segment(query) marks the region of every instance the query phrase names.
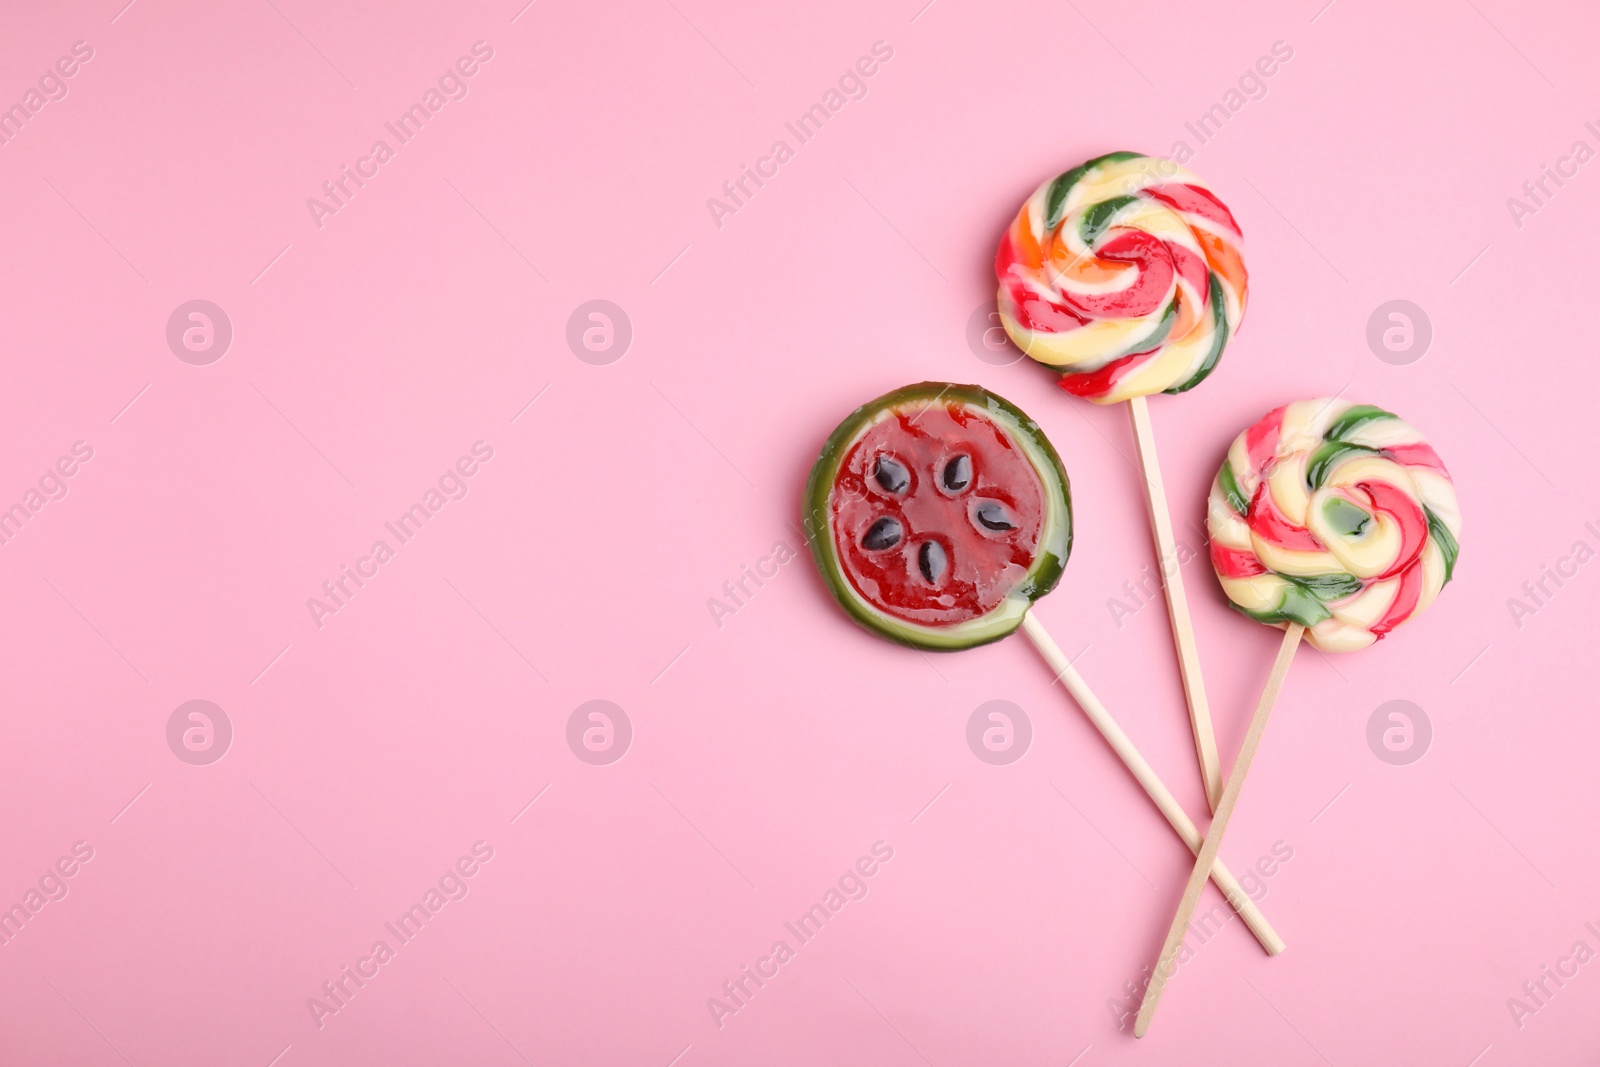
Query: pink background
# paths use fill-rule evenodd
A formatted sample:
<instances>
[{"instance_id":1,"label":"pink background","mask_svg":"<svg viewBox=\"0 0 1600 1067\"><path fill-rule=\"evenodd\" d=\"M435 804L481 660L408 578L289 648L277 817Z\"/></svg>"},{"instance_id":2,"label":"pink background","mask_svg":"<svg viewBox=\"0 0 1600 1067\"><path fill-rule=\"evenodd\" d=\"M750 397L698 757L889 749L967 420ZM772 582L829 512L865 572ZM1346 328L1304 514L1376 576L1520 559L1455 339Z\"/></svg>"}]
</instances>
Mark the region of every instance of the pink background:
<instances>
[{"instance_id":1,"label":"pink background","mask_svg":"<svg viewBox=\"0 0 1600 1067\"><path fill-rule=\"evenodd\" d=\"M1600 164L1592 161L1519 227L1506 203L1599 120L1592 9L1491 0L1238 2L1221 11L1129 4L566 2L422 5L99 0L13 7L0 43L0 101L17 101L80 39L94 55L0 152L4 205L0 506L19 502L78 440L94 454L0 551L0 672L8 742L0 756L0 905L18 901L80 840L94 854L0 951L0 1061L9 1064L625 1064L1584 1064L1600 1050L1600 963L1590 963L1518 1026L1506 1002L1600 925L1594 642L1600 563L1589 563L1521 620L1506 602L1595 531L1593 306ZM1073 564L1039 616L1193 813L1202 803L1163 609L1115 620L1107 602L1152 559L1124 411L1071 402L1032 367L982 363L966 342L1002 225L1037 182L1090 155L1123 147L1163 153L1278 40L1294 53L1192 161L1242 221L1253 285L1245 329L1201 390L1152 404L1175 516L1193 523L1228 439L1275 403L1337 392L1392 407L1426 431L1456 474L1467 524L1458 576L1434 609L1370 652L1298 658L1223 853L1238 871L1283 846L1261 906L1291 946L1269 961L1235 922L1174 979L1150 1037L1135 1043L1113 1007L1157 950L1189 865L1184 850L1020 638L966 654L921 657L861 633L833 606L803 554L718 621L707 602L792 536L800 486L821 439L856 403L912 380L981 381L1038 417L1068 462L1080 525ZM1277 637L1229 611L1200 560L1185 569L1225 760L1236 750ZM867 887L720 1029L707 1004L879 840L894 850ZM306 605L479 440L494 457L345 607L316 626ZM894 50L854 100L719 229L705 205L880 40ZM455 900L319 1028L307 1004L479 840L494 851ZM494 50L466 87L319 229L306 205L480 39ZM967 718L991 698L1023 706L1035 736L1019 763L991 767L967 748ZM236 731L225 759L194 767L167 747L167 718L191 698L218 703ZM1382 363L1364 339L1369 314L1396 297L1425 308L1435 337L1419 363ZM220 362L182 363L164 339L172 310L199 297L225 308L235 337ZM625 759L594 767L567 747L567 717L589 699L616 701L634 728ZM591 366L566 345L568 316L592 298L625 308L635 336L620 362ZM1435 734L1424 759L1392 767L1367 747L1368 717L1396 698L1424 708Z\"/></svg>"}]
</instances>

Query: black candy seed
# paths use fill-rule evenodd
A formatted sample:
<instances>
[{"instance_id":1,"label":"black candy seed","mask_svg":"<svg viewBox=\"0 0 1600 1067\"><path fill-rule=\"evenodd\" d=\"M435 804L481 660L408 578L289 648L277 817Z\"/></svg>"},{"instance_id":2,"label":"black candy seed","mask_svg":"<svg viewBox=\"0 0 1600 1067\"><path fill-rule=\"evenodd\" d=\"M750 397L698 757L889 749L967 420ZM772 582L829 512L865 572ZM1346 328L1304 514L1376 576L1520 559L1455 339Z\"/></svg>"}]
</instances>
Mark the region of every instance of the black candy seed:
<instances>
[{"instance_id":1,"label":"black candy seed","mask_svg":"<svg viewBox=\"0 0 1600 1067\"><path fill-rule=\"evenodd\" d=\"M895 518L885 516L875 521L864 536L862 542L863 548L870 551L879 551L893 547L900 542L903 536L903 527Z\"/></svg>"},{"instance_id":2,"label":"black candy seed","mask_svg":"<svg viewBox=\"0 0 1600 1067\"><path fill-rule=\"evenodd\" d=\"M970 457L963 455L958 455L947 462L942 473L942 482L945 489L951 492L959 492L967 487L972 481L972 463Z\"/></svg>"},{"instance_id":3,"label":"black candy seed","mask_svg":"<svg viewBox=\"0 0 1600 1067\"><path fill-rule=\"evenodd\" d=\"M995 532L1001 532L1015 530L1016 526L1011 520L1010 516L1004 506L996 502L989 501L981 504L975 509L975 516L978 522L984 529Z\"/></svg>"},{"instance_id":4,"label":"black candy seed","mask_svg":"<svg viewBox=\"0 0 1600 1067\"><path fill-rule=\"evenodd\" d=\"M930 585L937 585L945 573L948 561L946 550L936 541L927 541L922 544L918 553L918 563L922 576Z\"/></svg>"},{"instance_id":5,"label":"black candy seed","mask_svg":"<svg viewBox=\"0 0 1600 1067\"><path fill-rule=\"evenodd\" d=\"M884 455L876 459L874 469L874 478L883 489L892 494L902 494L909 488L910 476L906 467L891 457Z\"/></svg>"}]
</instances>

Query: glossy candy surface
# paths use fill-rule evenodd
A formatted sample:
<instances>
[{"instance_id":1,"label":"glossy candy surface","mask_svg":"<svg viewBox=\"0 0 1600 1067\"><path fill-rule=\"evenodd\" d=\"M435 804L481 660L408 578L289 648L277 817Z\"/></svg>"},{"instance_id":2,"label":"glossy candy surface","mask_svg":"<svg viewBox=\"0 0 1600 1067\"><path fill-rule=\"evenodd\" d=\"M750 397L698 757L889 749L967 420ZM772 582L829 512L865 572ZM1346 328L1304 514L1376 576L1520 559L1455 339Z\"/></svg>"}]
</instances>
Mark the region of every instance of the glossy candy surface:
<instances>
[{"instance_id":1,"label":"glossy candy surface","mask_svg":"<svg viewBox=\"0 0 1600 1067\"><path fill-rule=\"evenodd\" d=\"M1046 182L1028 199L1002 239L995 261L999 314L1009 336L1029 357L1060 371L1062 389L1102 404L1122 401L1135 396L1189 390L1211 373L1243 316L1248 288L1239 227L1226 206L1194 175L1174 162L1118 151L1093 159Z\"/></svg>"},{"instance_id":2,"label":"glossy candy surface","mask_svg":"<svg viewBox=\"0 0 1600 1067\"><path fill-rule=\"evenodd\" d=\"M812 471L805 497L806 537L831 592L855 619L893 640L929 649L959 649L995 640L1014 631L1032 602L1055 586L1071 547L1070 491L1060 460L1037 426L1010 403L976 386L924 383L894 391L857 409L831 435Z\"/></svg>"},{"instance_id":3,"label":"glossy candy surface","mask_svg":"<svg viewBox=\"0 0 1600 1067\"><path fill-rule=\"evenodd\" d=\"M1460 513L1452 480L1438 455L1414 427L1386 410L1336 399L1297 401L1274 410L1234 441L1214 483L1208 503L1211 560L1233 606L1259 621L1281 625L1293 620L1307 627L1306 639L1327 652L1365 648L1426 608L1453 575L1459 551Z\"/></svg>"}]
</instances>

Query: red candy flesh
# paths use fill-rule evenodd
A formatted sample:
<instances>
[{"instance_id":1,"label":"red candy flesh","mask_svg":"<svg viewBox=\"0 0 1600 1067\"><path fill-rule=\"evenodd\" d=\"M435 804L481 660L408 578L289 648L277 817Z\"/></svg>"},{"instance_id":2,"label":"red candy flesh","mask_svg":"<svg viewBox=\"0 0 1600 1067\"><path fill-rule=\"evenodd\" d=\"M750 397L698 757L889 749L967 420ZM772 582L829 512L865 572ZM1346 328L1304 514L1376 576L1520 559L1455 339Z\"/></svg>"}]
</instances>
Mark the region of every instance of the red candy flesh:
<instances>
[{"instance_id":1,"label":"red candy flesh","mask_svg":"<svg viewBox=\"0 0 1600 1067\"><path fill-rule=\"evenodd\" d=\"M1007 433L981 413L959 404L936 404L894 413L876 423L849 448L829 499L831 531L844 572L854 589L876 608L897 619L927 625L953 625L988 614L1014 590L1035 561L1044 519L1045 490L1034 467ZM874 474L881 456L905 470L908 484L899 492L890 491ZM900 535L894 545L870 550L862 543L883 518L898 524ZM970 473L964 489L945 488L946 469L961 455L970 460ZM943 552L943 570L930 582L921 564L922 547L931 541ZM992 530L979 520L980 513L1015 527L1009 530Z\"/></svg>"}]
</instances>

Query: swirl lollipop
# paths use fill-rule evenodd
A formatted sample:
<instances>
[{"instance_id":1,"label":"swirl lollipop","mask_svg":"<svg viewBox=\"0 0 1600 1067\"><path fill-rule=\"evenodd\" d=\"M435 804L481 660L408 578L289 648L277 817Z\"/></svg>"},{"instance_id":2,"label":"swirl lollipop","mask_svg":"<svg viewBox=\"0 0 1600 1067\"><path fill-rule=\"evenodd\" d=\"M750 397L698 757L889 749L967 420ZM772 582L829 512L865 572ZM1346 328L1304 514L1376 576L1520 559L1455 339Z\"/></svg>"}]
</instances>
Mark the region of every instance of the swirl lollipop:
<instances>
[{"instance_id":1,"label":"swirl lollipop","mask_svg":"<svg viewBox=\"0 0 1600 1067\"><path fill-rule=\"evenodd\" d=\"M1178 658L1208 802L1215 808L1221 791L1221 773L1145 396L1154 393L1182 393L1209 376L1244 314L1248 279L1240 251L1241 231L1227 207L1193 174L1171 162L1118 151L1091 160L1046 182L1028 199L1002 239L995 261L998 313L1009 336L1028 356L1060 373L1061 389L1100 404L1128 401Z\"/></svg>"},{"instance_id":2,"label":"swirl lollipop","mask_svg":"<svg viewBox=\"0 0 1600 1067\"><path fill-rule=\"evenodd\" d=\"M1035 617L1032 605L1058 583L1071 548L1073 525L1068 479L1056 452L1035 423L1009 402L976 386L926 383L904 387L861 406L842 422L825 443L805 488L804 521L813 557L830 592L857 622L885 637L921 650L954 651L998 640L1022 628L1091 721L1192 852L1201 848L1199 831ZM1218 862L1209 873L1270 955L1282 951L1283 944L1227 869Z\"/></svg>"},{"instance_id":3,"label":"swirl lollipop","mask_svg":"<svg viewBox=\"0 0 1600 1067\"><path fill-rule=\"evenodd\" d=\"M1208 512L1212 561L1223 588L1235 608L1257 620L1285 628L1285 635L1185 891L1136 1021L1135 1036L1145 1034L1231 815L1301 636L1323 651L1351 651L1367 647L1428 607L1452 576L1459 550L1460 513L1452 480L1437 454L1416 429L1387 410L1333 399L1294 402L1273 411L1234 440L1211 490Z\"/></svg>"}]
</instances>

